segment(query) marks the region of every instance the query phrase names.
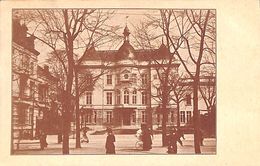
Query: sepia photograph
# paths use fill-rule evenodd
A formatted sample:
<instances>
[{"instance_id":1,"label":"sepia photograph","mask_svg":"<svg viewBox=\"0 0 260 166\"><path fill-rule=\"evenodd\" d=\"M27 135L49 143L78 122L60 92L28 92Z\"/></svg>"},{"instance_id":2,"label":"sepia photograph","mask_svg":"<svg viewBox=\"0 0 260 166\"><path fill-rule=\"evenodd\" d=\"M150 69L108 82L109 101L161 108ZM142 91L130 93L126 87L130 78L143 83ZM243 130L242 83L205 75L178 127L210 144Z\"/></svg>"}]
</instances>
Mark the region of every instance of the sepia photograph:
<instances>
[{"instance_id":1,"label":"sepia photograph","mask_svg":"<svg viewBox=\"0 0 260 166\"><path fill-rule=\"evenodd\" d=\"M216 90L216 9L116 9L84 8L80 9L66 8L31 9L15 8L12 12L12 80L11 87L12 91L11 138L11 155L16 155L89 154L102 155L109 154L140 155L199 154L216 154L216 130L217 126L216 117L217 112Z\"/></svg>"}]
</instances>

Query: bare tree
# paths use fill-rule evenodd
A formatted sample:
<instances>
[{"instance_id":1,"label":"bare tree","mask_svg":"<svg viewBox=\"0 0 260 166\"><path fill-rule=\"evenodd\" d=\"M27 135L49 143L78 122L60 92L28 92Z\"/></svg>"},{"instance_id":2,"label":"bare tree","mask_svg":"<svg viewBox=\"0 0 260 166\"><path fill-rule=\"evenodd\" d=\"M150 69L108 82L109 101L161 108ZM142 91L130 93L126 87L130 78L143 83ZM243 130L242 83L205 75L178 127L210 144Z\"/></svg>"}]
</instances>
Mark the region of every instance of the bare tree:
<instances>
[{"instance_id":1,"label":"bare tree","mask_svg":"<svg viewBox=\"0 0 260 166\"><path fill-rule=\"evenodd\" d=\"M198 108L198 93L200 78L201 70L201 66L205 64L209 64L214 63L209 61L209 56L214 58L215 52L215 12L212 10L185 10L181 11L167 10L161 10L161 15L162 23L161 27L165 36L169 41L172 47L176 52L176 54L185 70L190 77L193 81L193 105L194 127L195 132L194 135L194 141L195 153L201 153L200 149L199 138L200 137L199 133L199 116L200 114ZM182 53L178 49L174 35L171 29L173 23L178 30L177 39L178 40L184 41L186 52ZM185 56L184 54L189 55Z\"/></svg>"},{"instance_id":2,"label":"bare tree","mask_svg":"<svg viewBox=\"0 0 260 166\"><path fill-rule=\"evenodd\" d=\"M65 82L62 101L63 107L62 118L63 116L63 149L62 147L63 154L69 154L69 142L70 120L71 111L73 107L71 101L72 103L72 94L74 78L75 78L74 72L76 64L76 60L74 55L77 51L81 52L86 53L92 42L100 43L104 43L109 41L113 41L115 39L110 37L112 34L116 36L115 31L116 31L115 27L109 26L104 23L113 15L113 12L109 11L96 10L92 9L47 9L45 10L24 10L20 11L22 16L26 16L27 22L35 28L32 31L38 40L39 40L46 45L51 49L61 65L64 73ZM79 137L80 138L79 128L79 124L77 121L76 126L77 130L76 137L77 135L76 146L78 149L80 145ZM60 56L58 50L65 50L65 62ZM77 109L76 114L76 120L79 114L79 113Z\"/></svg>"}]
</instances>

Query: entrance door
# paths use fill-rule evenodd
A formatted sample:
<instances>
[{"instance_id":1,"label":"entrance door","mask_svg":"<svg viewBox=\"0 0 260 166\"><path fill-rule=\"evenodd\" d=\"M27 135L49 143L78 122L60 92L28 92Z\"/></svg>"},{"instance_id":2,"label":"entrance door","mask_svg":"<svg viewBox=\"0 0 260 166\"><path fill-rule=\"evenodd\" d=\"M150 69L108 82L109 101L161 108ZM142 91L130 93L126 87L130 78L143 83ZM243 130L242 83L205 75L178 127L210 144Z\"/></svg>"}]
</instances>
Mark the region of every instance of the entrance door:
<instances>
[{"instance_id":1,"label":"entrance door","mask_svg":"<svg viewBox=\"0 0 260 166\"><path fill-rule=\"evenodd\" d=\"M128 112L123 112L123 125L130 125L130 113Z\"/></svg>"}]
</instances>

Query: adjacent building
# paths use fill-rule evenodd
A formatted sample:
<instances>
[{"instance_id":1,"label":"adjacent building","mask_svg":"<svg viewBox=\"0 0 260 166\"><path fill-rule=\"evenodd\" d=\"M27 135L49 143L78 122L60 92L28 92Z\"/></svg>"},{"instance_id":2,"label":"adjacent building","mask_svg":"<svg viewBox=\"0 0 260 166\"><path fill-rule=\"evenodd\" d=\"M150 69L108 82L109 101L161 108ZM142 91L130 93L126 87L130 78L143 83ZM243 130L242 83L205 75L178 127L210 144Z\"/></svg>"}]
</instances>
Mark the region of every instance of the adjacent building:
<instances>
[{"instance_id":1,"label":"adjacent building","mask_svg":"<svg viewBox=\"0 0 260 166\"><path fill-rule=\"evenodd\" d=\"M47 66L41 67L37 65L39 52L35 50L34 43L35 38L33 35L27 36L27 29L26 25L20 24L20 22L17 18L13 22L13 31L12 54L12 135L13 139L32 139L35 137L38 119L44 119L47 115L51 108L56 108L54 103L57 103L57 87L58 79L52 76L49 71Z\"/></svg>"}]
</instances>

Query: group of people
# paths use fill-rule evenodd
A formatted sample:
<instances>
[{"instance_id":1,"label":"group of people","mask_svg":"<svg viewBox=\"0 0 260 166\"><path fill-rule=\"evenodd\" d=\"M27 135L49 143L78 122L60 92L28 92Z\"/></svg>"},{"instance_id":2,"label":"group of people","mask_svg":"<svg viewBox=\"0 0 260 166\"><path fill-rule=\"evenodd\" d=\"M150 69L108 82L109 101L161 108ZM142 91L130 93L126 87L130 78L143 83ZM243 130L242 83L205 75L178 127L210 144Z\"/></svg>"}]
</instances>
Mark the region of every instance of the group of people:
<instances>
[{"instance_id":1,"label":"group of people","mask_svg":"<svg viewBox=\"0 0 260 166\"><path fill-rule=\"evenodd\" d=\"M168 149L167 153L170 154L176 154L177 152L177 141L182 147L183 145L181 138L185 139L182 130L173 128L173 130L172 128L167 136L167 141ZM142 147L144 151L148 151L152 149L152 145L153 135L152 130L146 125L141 125L141 129L137 130L136 136L142 143ZM107 128L107 134L105 146L106 152L106 154L115 154L115 144L114 144L116 141L115 137L111 128ZM46 134L42 129L39 133L39 137L40 141L41 149L44 149L48 144L46 140L47 135ZM83 130L83 134L81 139L81 143L85 143L83 142L89 143L89 140L87 134L87 130ZM201 132L200 135L200 144L203 145L203 137Z\"/></svg>"}]
</instances>

